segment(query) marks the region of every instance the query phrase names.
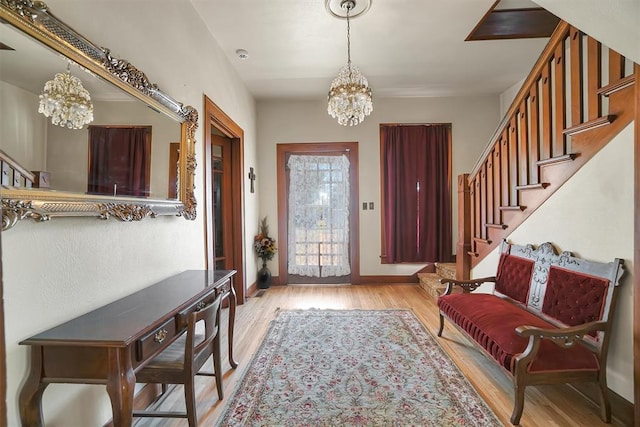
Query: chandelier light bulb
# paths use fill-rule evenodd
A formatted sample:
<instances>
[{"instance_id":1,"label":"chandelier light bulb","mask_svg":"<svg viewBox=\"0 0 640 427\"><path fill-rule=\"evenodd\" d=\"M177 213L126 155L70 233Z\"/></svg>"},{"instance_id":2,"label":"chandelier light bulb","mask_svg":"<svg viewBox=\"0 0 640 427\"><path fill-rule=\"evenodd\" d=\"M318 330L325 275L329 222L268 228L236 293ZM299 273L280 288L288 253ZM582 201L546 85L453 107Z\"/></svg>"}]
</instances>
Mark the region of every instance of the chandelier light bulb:
<instances>
[{"instance_id":1,"label":"chandelier light bulb","mask_svg":"<svg viewBox=\"0 0 640 427\"><path fill-rule=\"evenodd\" d=\"M40 101L38 111L47 117L51 117L51 123L55 125L72 129L81 129L84 125L93 122L93 107L89 93L83 86L79 78L71 75L68 67L67 71L63 73L57 73L52 80L46 82L43 93L39 97Z\"/></svg>"}]
</instances>

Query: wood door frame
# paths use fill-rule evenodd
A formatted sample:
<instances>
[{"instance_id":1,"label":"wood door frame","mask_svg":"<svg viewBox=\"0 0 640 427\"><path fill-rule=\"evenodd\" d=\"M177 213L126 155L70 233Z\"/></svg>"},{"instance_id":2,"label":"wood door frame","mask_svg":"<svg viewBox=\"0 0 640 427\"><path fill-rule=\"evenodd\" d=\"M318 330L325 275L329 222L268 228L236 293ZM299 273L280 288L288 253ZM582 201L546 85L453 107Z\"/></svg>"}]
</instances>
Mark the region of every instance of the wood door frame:
<instances>
[{"instance_id":1,"label":"wood door frame","mask_svg":"<svg viewBox=\"0 0 640 427\"><path fill-rule=\"evenodd\" d=\"M640 405L636 402L640 402L640 64L634 64L635 84L635 111L634 168L634 261L633 282L634 300L633 304L634 322L633 333L634 373L633 377L634 399L636 403L634 406L634 426L640 425Z\"/></svg>"},{"instance_id":2,"label":"wood door frame","mask_svg":"<svg viewBox=\"0 0 640 427\"><path fill-rule=\"evenodd\" d=\"M1 230L0 231L0 425L7 425L7 395L6 366L6 341L5 332L4 309L4 300L2 259ZM0 206L0 214L2 210Z\"/></svg>"},{"instance_id":3,"label":"wood door frame","mask_svg":"<svg viewBox=\"0 0 640 427\"><path fill-rule=\"evenodd\" d=\"M215 127L223 135L231 139L231 160L232 164L231 179L231 192L238 197L231 197L231 208L233 218L238 218L233 223L231 228L232 250L231 257L236 273L233 282L239 304L243 304L245 300L245 279L244 268L245 262L243 254L244 242L243 234L244 226L243 202L244 198L243 191L244 149L244 130L238 125L206 95L204 95L204 139L205 143L204 152L205 208L204 212L206 268L213 269L215 264L213 258L214 249L211 240L214 235L209 218L213 210L211 191L212 187L211 158L211 126Z\"/></svg>"},{"instance_id":4,"label":"wood door frame","mask_svg":"<svg viewBox=\"0 0 640 427\"><path fill-rule=\"evenodd\" d=\"M287 154L321 155L327 152L335 152L342 151L349 152L351 197L350 206L350 246L351 284L360 284L359 221L359 169L358 142L328 142L326 143L289 143L277 144L277 198L278 220L279 274L278 280L280 284L288 284L288 271L287 267L288 251L288 231L286 161Z\"/></svg>"}]
</instances>

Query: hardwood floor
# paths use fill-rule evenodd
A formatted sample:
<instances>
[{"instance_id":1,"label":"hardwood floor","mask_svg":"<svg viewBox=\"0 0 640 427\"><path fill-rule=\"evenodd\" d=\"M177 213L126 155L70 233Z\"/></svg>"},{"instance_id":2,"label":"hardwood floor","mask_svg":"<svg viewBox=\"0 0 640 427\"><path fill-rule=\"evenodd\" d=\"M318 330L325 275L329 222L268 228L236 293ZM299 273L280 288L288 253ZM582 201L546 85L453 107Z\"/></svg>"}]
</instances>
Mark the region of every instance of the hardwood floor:
<instances>
[{"instance_id":1,"label":"hardwood floor","mask_svg":"<svg viewBox=\"0 0 640 427\"><path fill-rule=\"evenodd\" d=\"M199 426L213 426L232 396L238 380L262 341L269 324L278 310L318 308L323 309L366 309L411 308L431 333L436 336L438 324L438 311L434 301L424 290L413 284L320 286L302 285L276 286L250 297L244 305L238 307L236 319L234 355L239 365L236 370L231 369L226 358L226 334L223 338L224 401L217 401L215 381L211 378L200 376L197 390ZM457 365L504 424L508 426L511 413L513 392L510 379L469 342L451 325L446 325L442 338L436 338ZM540 386L527 388L524 412L520 425L526 427L573 426L619 426L619 423L605 424L599 418L599 408L567 386ZM184 410L184 399L181 387L176 387L162 403L162 410ZM188 426L185 419L140 419L135 422L136 427L149 426ZM227 309L223 309L223 322L227 321ZM226 331L226 322L221 330ZM210 360L205 367L210 367Z\"/></svg>"}]
</instances>

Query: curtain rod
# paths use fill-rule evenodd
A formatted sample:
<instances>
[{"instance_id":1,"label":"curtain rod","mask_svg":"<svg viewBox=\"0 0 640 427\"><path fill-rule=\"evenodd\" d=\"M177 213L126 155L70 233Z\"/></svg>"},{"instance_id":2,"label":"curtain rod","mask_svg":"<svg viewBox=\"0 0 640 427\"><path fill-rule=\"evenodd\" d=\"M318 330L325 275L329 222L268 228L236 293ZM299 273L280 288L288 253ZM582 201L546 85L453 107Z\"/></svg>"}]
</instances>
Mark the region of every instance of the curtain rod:
<instances>
[{"instance_id":1,"label":"curtain rod","mask_svg":"<svg viewBox=\"0 0 640 427\"><path fill-rule=\"evenodd\" d=\"M381 123L380 126L394 127L403 126L423 126L427 127L436 126L446 126L450 127L453 125L450 123Z\"/></svg>"},{"instance_id":2,"label":"curtain rod","mask_svg":"<svg viewBox=\"0 0 640 427\"><path fill-rule=\"evenodd\" d=\"M88 125L87 128L97 127L98 128L107 128L111 129L112 128L117 129L121 128L121 129L142 128L150 128L153 126L151 125Z\"/></svg>"}]
</instances>

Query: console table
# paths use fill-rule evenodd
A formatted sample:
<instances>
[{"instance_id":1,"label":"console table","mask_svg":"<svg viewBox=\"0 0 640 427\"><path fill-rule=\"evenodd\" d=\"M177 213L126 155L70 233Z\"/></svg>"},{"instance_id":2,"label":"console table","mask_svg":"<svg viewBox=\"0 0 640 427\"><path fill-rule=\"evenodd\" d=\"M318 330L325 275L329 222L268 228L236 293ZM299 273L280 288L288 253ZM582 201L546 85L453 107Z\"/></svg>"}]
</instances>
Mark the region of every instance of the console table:
<instances>
[{"instance_id":1,"label":"console table","mask_svg":"<svg viewBox=\"0 0 640 427\"><path fill-rule=\"evenodd\" d=\"M20 393L19 402L22 426L43 426L42 405L42 395L49 383L105 384L111 401L114 427L131 426L135 382L135 371L178 338L185 331L188 315L212 301L220 294L229 301L229 362L234 369L237 365L233 358L233 331L237 301L233 283L234 270L215 271L189 270L168 278L123 298L24 340L19 344L31 346L30 373Z\"/></svg>"}]
</instances>

